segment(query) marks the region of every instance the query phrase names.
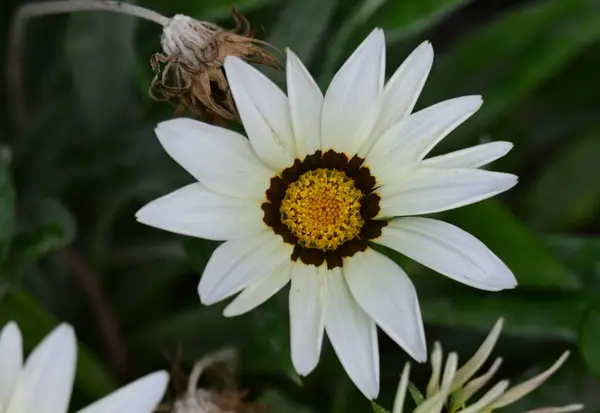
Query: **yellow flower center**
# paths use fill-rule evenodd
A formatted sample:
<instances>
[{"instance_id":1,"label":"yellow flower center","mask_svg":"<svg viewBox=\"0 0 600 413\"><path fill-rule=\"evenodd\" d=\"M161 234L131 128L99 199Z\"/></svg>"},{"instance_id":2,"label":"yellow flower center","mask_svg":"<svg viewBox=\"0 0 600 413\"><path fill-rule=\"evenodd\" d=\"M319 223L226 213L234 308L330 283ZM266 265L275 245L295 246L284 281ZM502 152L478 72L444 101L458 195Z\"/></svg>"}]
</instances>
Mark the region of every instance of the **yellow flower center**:
<instances>
[{"instance_id":1,"label":"yellow flower center","mask_svg":"<svg viewBox=\"0 0 600 413\"><path fill-rule=\"evenodd\" d=\"M354 186L354 181L341 171L329 169L317 169L304 173L294 182L290 184L286 191L280 206L281 220L298 239L298 243L307 248L316 248L322 250L334 250L345 242L358 236L364 223L360 212L362 192Z\"/></svg>"}]
</instances>

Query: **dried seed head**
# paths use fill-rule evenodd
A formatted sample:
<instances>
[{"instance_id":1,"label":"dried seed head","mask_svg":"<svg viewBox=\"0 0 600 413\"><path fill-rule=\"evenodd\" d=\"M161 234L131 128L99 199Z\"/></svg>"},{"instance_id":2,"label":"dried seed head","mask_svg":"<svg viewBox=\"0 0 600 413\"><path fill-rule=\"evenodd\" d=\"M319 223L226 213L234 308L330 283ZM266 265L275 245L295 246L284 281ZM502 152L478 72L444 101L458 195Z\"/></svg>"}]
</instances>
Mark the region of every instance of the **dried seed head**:
<instances>
[{"instance_id":1,"label":"dried seed head","mask_svg":"<svg viewBox=\"0 0 600 413\"><path fill-rule=\"evenodd\" d=\"M224 29L213 23L199 21L185 15L175 15L164 29L161 40L163 52L152 55L151 62L155 75L150 88L150 94L154 99L170 101L176 105L178 114L183 113L187 108L203 120L210 121L231 120L240 121L223 68L223 62L226 56L236 56L246 61L265 65L279 69L279 61L272 52L278 50L266 42L253 38L248 21L232 7L232 12L236 25L233 31Z\"/></svg>"},{"instance_id":2,"label":"dried seed head","mask_svg":"<svg viewBox=\"0 0 600 413\"><path fill-rule=\"evenodd\" d=\"M179 63L185 65L192 70L201 70L204 64L209 64L216 59L215 51L211 46L211 42L214 38L215 33L221 30L220 27L208 22L202 22L181 14L178 14L173 17L163 31L161 39L161 45L166 56L177 56Z\"/></svg>"},{"instance_id":3,"label":"dried seed head","mask_svg":"<svg viewBox=\"0 0 600 413\"><path fill-rule=\"evenodd\" d=\"M244 402L245 392L236 389L231 376L235 373L237 357L236 351L231 348L225 348L219 351L208 354L196 362L190 375L185 389L173 401L160 406L155 412L182 413L263 413L264 409L257 404ZM221 388L199 388L198 383L200 379L207 370L215 367L217 364L226 368L219 370L220 376L225 386Z\"/></svg>"}]
</instances>

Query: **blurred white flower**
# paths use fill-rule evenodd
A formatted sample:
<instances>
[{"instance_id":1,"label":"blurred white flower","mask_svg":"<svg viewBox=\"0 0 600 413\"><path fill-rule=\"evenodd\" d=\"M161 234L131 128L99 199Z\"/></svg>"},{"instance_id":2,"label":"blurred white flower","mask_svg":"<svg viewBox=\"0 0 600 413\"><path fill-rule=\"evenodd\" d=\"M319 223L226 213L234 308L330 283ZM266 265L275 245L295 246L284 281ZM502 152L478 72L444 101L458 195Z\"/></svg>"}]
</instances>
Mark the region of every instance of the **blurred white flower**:
<instances>
[{"instance_id":1,"label":"blurred white flower","mask_svg":"<svg viewBox=\"0 0 600 413\"><path fill-rule=\"evenodd\" d=\"M568 350L547 370L535 377L509 389L509 380L502 380L495 384L482 396L476 401L469 404L474 394L488 384L502 363L502 358L497 358L485 373L473 379L473 377L487 360L497 341L502 328L503 322L500 318L482 345L469 361L457 370L457 354L453 352L449 354L442 372L442 365L443 357L441 345L436 342L431 356L432 374L422 400L412 413L488 413L506 406L524 397L545 382L565 361L569 355ZM404 368L396 395L392 413L403 413L405 399L409 382L410 366L408 362ZM584 407L580 403L567 406L537 409L526 413L554 413L578 411Z\"/></svg>"},{"instance_id":2,"label":"blurred white flower","mask_svg":"<svg viewBox=\"0 0 600 413\"><path fill-rule=\"evenodd\" d=\"M376 324L418 361L427 360L422 318L415 289L404 271L388 258L371 248L373 243L389 247L457 281L484 290L495 291L514 287L517 281L504 263L476 238L450 224L419 216L472 204L507 190L517 183L517 176L478 169L506 154L513 146L507 142L494 142L426 159L432 148L482 106L480 95L452 99L411 114L434 59L431 45L425 41L404 62L384 87L385 43L383 31L376 28L337 72L324 97L302 62L288 49L286 70L288 96L260 72L238 58L226 57L224 65L230 88L249 140L238 133L189 119L176 119L160 123L155 131L166 152L199 181L143 206L136 216L139 222L176 233L226 242L217 248L208 262L198 288L202 303L209 305L240 293L225 310L226 317L242 314L261 304L290 282L291 357L298 373L307 375L317 366L325 330L348 375L370 400L379 392L379 357Z\"/></svg>"},{"instance_id":3,"label":"blurred white flower","mask_svg":"<svg viewBox=\"0 0 600 413\"><path fill-rule=\"evenodd\" d=\"M0 413L67 413L75 374L77 349L75 335L71 326L63 323L53 330L31 353L23 365L22 339L20 331L15 322L8 322L0 333ZM169 377L166 372L160 371L148 375L114 392L108 396L79 411L79 413L114 413L118 412L137 413L151 413L161 400L165 392Z\"/></svg>"}]
</instances>

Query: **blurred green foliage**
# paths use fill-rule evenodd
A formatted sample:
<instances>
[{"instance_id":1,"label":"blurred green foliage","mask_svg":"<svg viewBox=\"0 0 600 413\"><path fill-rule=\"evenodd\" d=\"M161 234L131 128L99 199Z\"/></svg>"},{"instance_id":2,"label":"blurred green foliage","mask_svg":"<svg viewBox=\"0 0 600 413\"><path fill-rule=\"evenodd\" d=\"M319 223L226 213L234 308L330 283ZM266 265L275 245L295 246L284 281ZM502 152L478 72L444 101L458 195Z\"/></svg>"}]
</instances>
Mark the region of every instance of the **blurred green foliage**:
<instances>
[{"instance_id":1,"label":"blurred green foliage","mask_svg":"<svg viewBox=\"0 0 600 413\"><path fill-rule=\"evenodd\" d=\"M22 128L12 122L13 101L6 102L0 146L0 325L11 319L18 321L29 350L60 320L74 324L80 341L79 364L73 409L150 370L180 363L186 371L198 357L229 344L241 348L241 387L250 389L249 399L263 402L275 412L338 413L372 409L349 381L327 343L316 371L302 380L294 373L289 354L288 319L285 291L252 313L229 320L221 315L223 306L201 307L196 292L198 278L217 243L180 237L137 224L132 214L145 203L190 181L190 177L168 158L153 135L154 124L173 115L171 106L153 101L146 94L151 77L150 54L159 51L159 26L110 13L96 12L39 18L28 24L23 73L28 109ZM518 174L522 183L503 197L443 214L443 218L476 235L507 263L521 284L515 291L488 294L456 284L394 253L390 256L404 266L418 289L430 345L436 340L466 359L500 315L508 320L498 351L506 359L500 375L515 380L535 374L568 347L575 354L549 384L509 411L521 412L530 407L584 402L588 411L600 411L600 214L600 81L600 3L587 0L239 0L235 6L249 18L257 36L298 53L324 88L342 62L375 25L386 29L388 75L422 40L432 41L437 57L418 107L464 94L483 94L483 109L436 148L437 153L491 140L514 141L514 150L493 168ZM167 15L181 13L231 27L230 0L139 0L139 4ZM378 403L389 408L406 355L381 334L382 395ZM412 378L420 385L428 374L428 366L413 366ZM5 56L10 13L2 13L3 52ZM116 316L108 328L102 320L107 311ZM3 11L14 11L20 1L11 0ZM115 351L125 358L116 363ZM282 76L268 72L281 83Z\"/></svg>"}]
</instances>

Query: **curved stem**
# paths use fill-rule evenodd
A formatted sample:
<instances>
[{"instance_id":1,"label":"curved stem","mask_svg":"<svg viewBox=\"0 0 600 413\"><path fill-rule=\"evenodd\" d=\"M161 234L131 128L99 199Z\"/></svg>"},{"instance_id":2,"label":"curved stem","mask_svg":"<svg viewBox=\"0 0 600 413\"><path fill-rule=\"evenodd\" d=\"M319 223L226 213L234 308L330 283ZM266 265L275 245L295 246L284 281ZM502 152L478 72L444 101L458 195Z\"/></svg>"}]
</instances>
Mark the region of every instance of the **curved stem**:
<instances>
[{"instance_id":1,"label":"curved stem","mask_svg":"<svg viewBox=\"0 0 600 413\"><path fill-rule=\"evenodd\" d=\"M40 3L32 3L21 6L16 12L11 22L7 61L7 81L9 104L13 109L14 122L20 129L25 123L27 110L22 80L22 57L25 29L27 22L32 18L50 15L84 11L107 11L131 16L154 22L164 27L169 23L170 19L154 11L135 5L112 0L59 0Z\"/></svg>"}]
</instances>

